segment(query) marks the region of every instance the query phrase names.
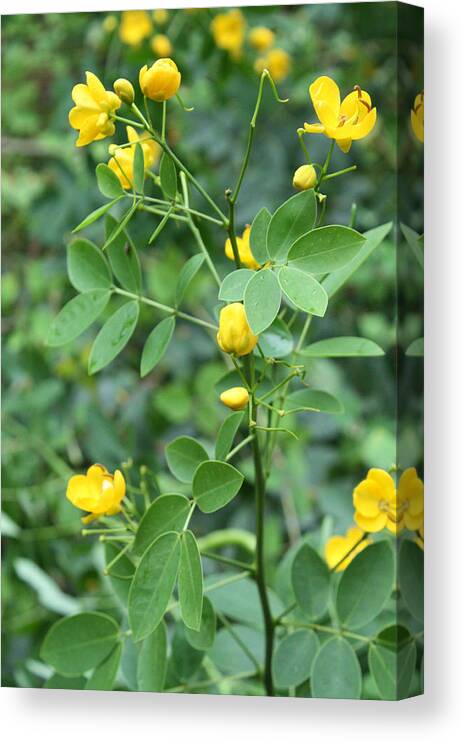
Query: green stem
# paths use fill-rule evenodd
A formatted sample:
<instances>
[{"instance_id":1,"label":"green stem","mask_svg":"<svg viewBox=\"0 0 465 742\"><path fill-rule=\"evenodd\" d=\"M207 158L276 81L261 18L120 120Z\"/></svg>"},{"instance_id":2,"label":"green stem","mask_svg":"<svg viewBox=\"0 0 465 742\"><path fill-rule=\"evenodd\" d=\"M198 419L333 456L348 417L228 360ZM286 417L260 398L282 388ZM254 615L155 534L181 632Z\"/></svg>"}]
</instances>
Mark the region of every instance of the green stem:
<instances>
[{"instance_id":1,"label":"green stem","mask_svg":"<svg viewBox=\"0 0 465 742\"><path fill-rule=\"evenodd\" d=\"M161 133L162 141L166 143L166 118L167 106L167 102L165 99L162 103L162 120Z\"/></svg>"},{"instance_id":2,"label":"green stem","mask_svg":"<svg viewBox=\"0 0 465 742\"><path fill-rule=\"evenodd\" d=\"M208 221L223 227L223 222L209 215L197 210L193 209L182 204L178 203L173 204L168 201L162 199L151 197L144 195L143 200L152 203L158 204L162 206L168 207L172 207L176 210L184 211L192 215ZM154 174L148 173L152 176Z\"/></svg>"},{"instance_id":3,"label":"green stem","mask_svg":"<svg viewBox=\"0 0 465 742\"><path fill-rule=\"evenodd\" d=\"M243 570L247 570L254 573L255 569L254 566L238 560L214 553L210 552L202 551L201 555L206 558L215 561L238 568Z\"/></svg>"},{"instance_id":4,"label":"green stem","mask_svg":"<svg viewBox=\"0 0 465 742\"><path fill-rule=\"evenodd\" d=\"M331 179L355 170L357 169L357 165L353 165L348 167L322 176L321 180L326 180Z\"/></svg>"},{"instance_id":5,"label":"green stem","mask_svg":"<svg viewBox=\"0 0 465 742\"><path fill-rule=\"evenodd\" d=\"M306 623L295 621L280 621L281 625L296 628L302 628L311 629L323 633L328 633L341 636L341 635L358 641L362 641L366 643L371 643L374 639L371 637L367 637L363 635L332 627L314 623Z\"/></svg>"},{"instance_id":6,"label":"green stem","mask_svg":"<svg viewBox=\"0 0 465 742\"><path fill-rule=\"evenodd\" d=\"M168 306L131 292L119 288L115 286L112 289L113 293L119 294L128 298L137 300L168 314L179 317L190 322L215 331L219 330L217 326L211 323L183 312L173 307Z\"/></svg>"},{"instance_id":7,"label":"green stem","mask_svg":"<svg viewBox=\"0 0 465 742\"><path fill-rule=\"evenodd\" d=\"M113 118L118 121L124 123L125 123L137 128L145 128L144 124L140 123L137 122L118 115L114 115Z\"/></svg>"},{"instance_id":8,"label":"green stem","mask_svg":"<svg viewBox=\"0 0 465 742\"><path fill-rule=\"evenodd\" d=\"M225 460L228 461L232 458L244 447L250 442L252 441L253 437L253 435L249 435L234 448L227 455Z\"/></svg>"},{"instance_id":9,"label":"green stem","mask_svg":"<svg viewBox=\"0 0 465 742\"><path fill-rule=\"evenodd\" d=\"M241 263L235 230L235 203L231 196L229 189L226 193L226 197L228 202L229 208L229 218L228 225L227 229L231 244L233 252L236 269L241 269Z\"/></svg>"},{"instance_id":10,"label":"green stem","mask_svg":"<svg viewBox=\"0 0 465 742\"><path fill-rule=\"evenodd\" d=\"M189 208L189 196L186 175L181 172L181 180L184 202L188 213L187 217L190 229L198 246L203 254L206 262L212 275L218 286L221 286L221 280L198 228L192 218Z\"/></svg>"},{"instance_id":11,"label":"green stem","mask_svg":"<svg viewBox=\"0 0 465 742\"><path fill-rule=\"evenodd\" d=\"M331 141L326 159L321 171L317 184L315 188L315 192L318 192L320 185L326 174L329 167L335 144L335 140L331 140Z\"/></svg>"}]
</instances>

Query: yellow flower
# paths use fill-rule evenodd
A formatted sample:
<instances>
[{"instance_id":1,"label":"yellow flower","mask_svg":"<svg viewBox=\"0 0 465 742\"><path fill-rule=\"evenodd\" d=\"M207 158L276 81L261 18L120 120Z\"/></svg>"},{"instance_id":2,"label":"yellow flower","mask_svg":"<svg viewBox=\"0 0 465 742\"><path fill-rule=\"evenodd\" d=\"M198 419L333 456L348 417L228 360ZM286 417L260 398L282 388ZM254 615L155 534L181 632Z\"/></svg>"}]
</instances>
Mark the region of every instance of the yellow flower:
<instances>
[{"instance_id":1,"label":"yellow flower","mask_svg":"<svg viewBox=\"0 0 465 742\"><path fill-rule=\"evenodd\" d=\"M317 175L314 167L307 164L299 167L295 172L293 178L293 186L298 190L307 190L312 188L316 185L317 179Z\"/></svg>"},{"instance_id":2,"label":"yellow flower","mask_svg":"<svg viewBox=\"0 0 465 742\"><path fill-rule=\"evenodd\" d=\"M134 160L136 145L139 141L141 145L144 157L144 163L145 169L150 169L160 157L160 146L146 133L140 137L132 126L126 126L128 141L132 145L128 147L118 147L114 145L110 145L110 151L111 157L108 163L109 168L117 175L123 188L128 189L133 187L134 169Z\"/></svg>"},{"instance_id":3,"label":"yellow flower","mask_svg":"<svg viewBox=\"0 0 465 742\"><path fill-rule=\"evenodd\" d=\"M160 102L168 99L174 96L178 91L181 81L181 75L174 61L169 58L158 59L149 69L146 64L141 69L139 75L139 81L141 89L144 95L152 100Z\"/></svg>"},{"instance_id":4,"label":"yellow flower","mask_svg":"<svg viewBox=\"0 0 465 742\"><path fill-rule=\"evenodd\" d=\"M371 132L376 122L377 113L376 108L372 108L370 95L358 86L341 102L339 88L335 81L325 75L316 79L309 87L310 96L320 123L311 124L305 123L304 128L309 133L322 133L335 141L343 152L348 152L353 140L358 140L363 138Z\"/></svg>"},{"instance_id":5,"label":"yellow flower","mask_svg":"<svg viewBox=\"0 0 465 742\"><path fill-rule=\"evenodd\" d=\"M75 145L79 147L114 134L116 126L110 116L121 106L121 100L114 92L106 91L99 79L92 72L86 72L86 84L81 83L74 86L72 92L72 98L76 105L69 111L69 121L71 126L80 132Z\"/></svg>"},{"instance_id":6,"label":"yellow flower","mask_svg":"<svg viewBox=\"0 0 465 742\"><path fill-rule=\"evenodd\" d=\"M353 493L353 501L355 509L354 519L358 526L369 533L379 531L386 527L396 535L406 527L411 530L418 530L423 522L423 485L414 468L410 468L404 471L400 479L397 491L391 476L383 470L374 468L369 470L367 478L357 485Z\"/></svg>"},{"instance_id":7,"label":"yellow flower","mask_svg":"<svg viewBox=\"0 0 465 742\"><path fill-rule=\"evenodd\" d=\"M337 535L330 538L325 544L324 553L326 561L330 569L334 569L337 572L344 570L354 558L359 553L371 543L371 539L363 539L364 532L360 529L355 527L350 527L347 531L345 536Z\"/></svg>"},{"instance_id":8,"label":"yellow flower","mask_svg":"<svg viewBox=\"0 0 465 742\"><path fill-rule=\"evenodd\" d=\"M151 47L154 54L158 57L169 57L172 52L172 45L169 39L166 35L162 34L156 34L151 41Z\"/></svg>"},{"instance_id":9,"label":"yellow flower","mask_svg":"<svg viewBox=\"0 0 465 742\"><path fill-rule=\"evenodd\" d=\"M231 409L236 411L243 410L247 406L249 399L249 394L246 388L242 387L233 387L223 392L220 396L221 402Z\"/></svg>"},{"instance_id":10,"label":"yellow flower","mask_svg":"<svg viewBox=\"0 0 465 742\"><path fill-rule=\"evenodd\" d=\"M237 246L241 263L244 267L254 270L260 269L260 264L255 260L250 247L250 235L251 227L247 226L243 232L242 237L236 237ZM228 259L234 261L234 255L231 240L228 238L225 243L225 254Z\"/></svg>"},{"instance_id":11,"label":"yellow flower","mask_svg":"<svg viewBox=\"0 0 465 742\"><path fill-rule=\"evenodd\" d=\"M90 514L82 519L85 524L103 515L113 515L119 512L121 508L121 503L125 495L126 488L125 479L120 471L116 470L112 476L105 467L99 464L94 464L87 471L86 475L74 475L68 482L66 498L76 507L86 511Z\"/></svg>"},{"instance_id":12,"label":"yellow flower","mask_svg":"<svg viewBox=\"0 0 465 742\"><path fill-rule=\"evenodd\" d=\"M251 29L248 36L250 45L255 49L259 51L264 51L268 49L274 42L275 36L274 32L270 29L264 26L258 26L252 29Z\"/></svg>"},{"instance_id":13,"label":"yellow flower","mask_svg":"<svg viewBox=\"0 0 465 742\"><path fill-rule=\"evenodd\" d=\"M157 9L152 12L152 17L155 23L159 25L164 25L168 22L169 15L168 11L164 9Z\"/></svg>"},{"instance_id":14,"label":"yellow flower","mask_svg":"<svg viewBox=\"0 0 465 742\"><path fill-rule=\"evenodd\" d=\"M291 64L291 58L287 52L280 48L276 48L268 52L268 54L264 57L256 60L255 67L256 71L261 74L264 68L267 68L275 82L280 82L286 78L290 70Z\"/></svg>"},{"instance_id":15,"label":"yellow flower","mask_svg":"<svg viewBox=\"0 0 465 742\"><path fill-rule=\"evenodd\" d=\"M252 352L259 338L253 334L247 320L244 305L236 302L226 306L220 311L219 331L217 335L217 341L221 350L227 353L232 353L238 356L243 356Z\"/></svg>"},{"instance_id":16,"label":"yellow flower","mask_svg":"<svg viewBox=\"0 0 465 742\"><path fill-rule=\"evenodd\" d=\"M211 23L211 28L215 42L218 47L227 51L236 59L240 56L245 34L246 24L244 17L241 11L237 9L233 9L226 13L221 13L216 16Z\"/></svg>"},{"instance_id":17,"label":"yellow flower","mask_svg":"<svg viewBox=\"0 0 465 742\"><path fill-rule=\"evenodd\" d=\"M119 32L120 37L123 42L130 45L135 46L139 45L145 38L149 36L152 30L152 26L149 15L146 10L137 10L133 11L123 11Z\"/></svg>"},{"instance_id":18,"label":"yellow flower","mask_svg":"<svg viewBox=\"0 0 465 742\"><path fill-rule=\"evenodd\" d=\"M130 106L134 102L135 94L134 88L132 84L129 80L123 78L119 78L114 82L113 87L115 92L122 101Z\"/></svg>"},{"instance_id":19,"label":"yellow flower","mask_svg":"<svg viewBox=\"0 0 465 742\"><path fill-rule=\"evenodd\" d=\"M103 30L107 33L111 33L112 32L116 29L117 25L117 19L115 15L111 14L106 16L102 23Z\"/></svg>"},{"instance_id":20,"label":"yellow flower","mask_svg":"<svg viewBox=\"0 0 465 742\"><path fill-rule=\"evenodd\" d=\"M411 111L411 123L413 131L417 139L422 143L424 142L424 93L422 92L416 96L414 103L414 107Z\"/></svg>"}]
</instances>

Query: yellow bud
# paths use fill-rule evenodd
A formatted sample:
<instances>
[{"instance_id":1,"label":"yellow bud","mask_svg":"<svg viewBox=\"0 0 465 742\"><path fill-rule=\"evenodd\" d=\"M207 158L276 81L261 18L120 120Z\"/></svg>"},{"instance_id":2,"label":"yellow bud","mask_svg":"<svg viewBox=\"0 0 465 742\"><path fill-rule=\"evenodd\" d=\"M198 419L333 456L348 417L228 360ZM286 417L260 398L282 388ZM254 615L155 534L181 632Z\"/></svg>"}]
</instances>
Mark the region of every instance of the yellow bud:
<instances>
[{"instance_id":1,"label":"yellow bud","mask_svg":"<svg viewBox=\"0 0 465 742\"><path fill-rule=\"evenodd\" d=\"M174 61L169 58L158 59L149 69L146 64L140 71L139 76L139 81L141 89L144 95L152 100L160 102L168 99L174 96L178 91L181 81L181 75Z\"/></svg>"},{"instance_id":2,"label":"yellow bud","mask_svg":"<svg viewBox=\"0 0 465 742\"><path fill-rule=\"evenodd\" d=\"M242 387L234 387L225 391L219 396L222 403L231 409L236 411L243 410L247 406L249 399L249 394L246 388Z\"/></svg>"},{"instance_id":3,"label":"yellow bud","mask_svg":"<svg viewBox=\"0 0 465 742\"><path fill-rule=\"evenodd\" d=\"M310 165L301 165L295 172L293 178L293 186L298 190L307 190L312 188L316 185L317 181L317 175L314 167Z\"/></svg>"},{"instance_id":4,"label":"yellow bud","mask_svg":"<svg viewBox=\"0 0 465 742\"><path fill-rule=\"evenodd\" d=\"M275 37L275 33L268 28L264 26L259 26L252 29L249 33L249 41L251 46L255 49L259 51L264 51L268 49L273 44Z\"/></svg>"},{"instance_id":5,"label":"yellow bud","mask_svg":"<svg viewBox=\"0 0 465 742\"><path fill-rule=\"evenodd\" d=\"M219 346L222 351L240 356L246 355L252 352L258 340L258 336L254 335L248 323L245 311L244 304L236 302L223 307L220 313L219 324L219 331L217 334L217 341Z\"/></svg>"},{"instance_id":6,"label":"yellow bud","mask_svg":"<svg viewBox=\"0 0 465 742\"><path fill-rule=\"evenodd\" d=\"M152 50L157 57L165 58L170 56L172 52L172 46L171 42L167 36L163 34L156 34L151 41L151 46Z\"/></svg>"},{"instance_id":7,"label":"yellow bud","mask_svg":"<svg viewBox=\"0 0 465 742\"><path fill-rule=\"evenodd\" d=\"M135 94L134 88L130 81L123 78L119 78L114 82L113 87L115 92L122 101L130 106L134 102Z\"/></svg>"}]
</instances>

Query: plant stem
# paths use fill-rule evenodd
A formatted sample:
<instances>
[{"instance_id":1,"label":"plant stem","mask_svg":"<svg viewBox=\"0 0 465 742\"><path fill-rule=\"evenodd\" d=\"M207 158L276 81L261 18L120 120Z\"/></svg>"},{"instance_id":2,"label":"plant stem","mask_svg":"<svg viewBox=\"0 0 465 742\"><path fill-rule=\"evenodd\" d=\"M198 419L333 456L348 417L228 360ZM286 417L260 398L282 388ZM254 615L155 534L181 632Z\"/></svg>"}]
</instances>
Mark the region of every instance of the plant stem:
<instances>
[{"instance_id":1,"label":"plant stem","mask_svg":"<svg viewBox=\"0 0 465 742\"><path fill-rule=\"evenodd\" d=\"M221 286L221 280L205 244L198 228L194 222L189 207L189 196L186 173L181 173L180 175L184 201L185 206L184 207L187 211L187 220L192 233L197 244L204 256L207 264L218 286Z\"/></svg>"},{"instance_id":2,"label":"plant stem","mask_svg":"<svg viewBox=\"0 0 465 742\"><path fill-rule=\"evenodd\" d=\"M243 570L247 570L250 572L254 572L255 570L254 566L241 561L210 552L202 551L201 554L205 558L220 562Z\"/></svg>"},{"instance_id":3,"label":"plant stem","mask_svg":"<svg viewBox=\"0 0 465 742\"><path fill-rule=\"evenodd\" d=\"M231 244L233 252L236 269L241 269L241 263L235 230L235 203L231 196L231 192L227 189L226 196L229 207L229 218L228 225L227 229Z\"/></svg>"},{"instance_id":4,"label":"plant stem","mask_svg":"<svg viewBox=\"0 0 465 742\"><path fill-rule=\"evenodd\" d=\"M326 180L334 178L357 169L357 165L353 165L348 167L322 176L321 180Z\"/></svg>"},{"instance_id":5,"label":"plant stem","mask_svg":"<svg viewBox=\"0 0 465 742\"><path fill-rule=\"evenodd\" d=\"M225 460L228 461L232 458L244 447L250 442L252 441L253 437L253 435L249 435L234 448L230 451Z\"/></svg>"},{"instance_id":6,"label":"plant stem","mask_svg":"<svg viewBox=\"0 0 465 742\"><path fill-rule=\"evenodd\" d=\"M173 307L168 306L147 298L119 288L114 286L112 289L113 293L119 294L126 297L137 300L160 310L161 311L174 316L177 316L190 322L212 330L217 331L218 327L211 323L183 312Z\"/></svg>"}]
</instances>

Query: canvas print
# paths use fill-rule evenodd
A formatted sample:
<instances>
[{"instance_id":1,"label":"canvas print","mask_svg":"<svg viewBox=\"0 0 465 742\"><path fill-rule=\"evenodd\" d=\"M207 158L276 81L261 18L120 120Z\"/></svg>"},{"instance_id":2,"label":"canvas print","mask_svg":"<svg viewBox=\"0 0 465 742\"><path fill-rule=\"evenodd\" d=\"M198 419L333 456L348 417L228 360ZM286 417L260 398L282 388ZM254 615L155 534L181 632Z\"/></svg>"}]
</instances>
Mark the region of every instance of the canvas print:
<instances>
[{"instance_id":1,"label":"canvas print","mask_svg":"<svg viewBox=\"0 0 465 742\"><path fill-rule=\"evenodd\" d=\"M399 700L423 693L423 564L424 544L423 419L423 14L420 8L399 3L375 3L164 9L7 16L2 18L3 275L2 682L6 687L351 699Z\"/></svg>"}]
</instances>

